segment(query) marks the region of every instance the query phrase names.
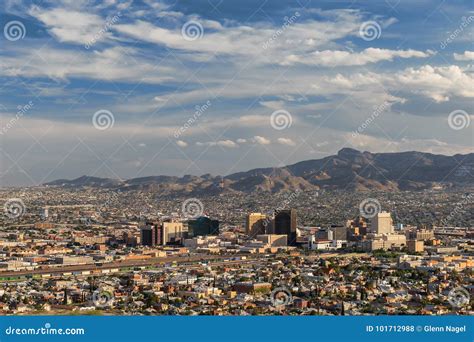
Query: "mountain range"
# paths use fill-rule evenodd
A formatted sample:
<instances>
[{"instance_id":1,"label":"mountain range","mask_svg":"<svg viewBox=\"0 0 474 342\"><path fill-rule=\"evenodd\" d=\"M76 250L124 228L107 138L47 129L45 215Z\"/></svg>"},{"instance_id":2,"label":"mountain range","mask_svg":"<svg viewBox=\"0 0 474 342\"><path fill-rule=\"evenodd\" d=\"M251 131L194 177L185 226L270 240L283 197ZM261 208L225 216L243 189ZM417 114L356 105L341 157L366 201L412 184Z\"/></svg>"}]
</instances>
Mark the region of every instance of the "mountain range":
<instances>
[{"instance_id":1,"label":"mountain range","mask_svg":"<svg viewBox=\"0 0 474 342\"><path fill-rule=\"evenodd\" d=\"M337 154L320 159L308 160L281 167L258 168L225 176L214 176L207 174L200 176L186 175L182 177L172 176L152 176L122 180L84 176L71 180L60 179L44 184L48 186L73 187L89 187L106 188L123 191L132 190L148 190L155 191L163 195L212 195L229 192L238 192L242 193L263 192L274 193L282 191L308 190L336 190L359 191L373 190L386 191L421 190L439 188L474 186L474 153L450 156L418 152L382 153L361 152L350 148L343 148Z\"/></svg>"}]
</instances>

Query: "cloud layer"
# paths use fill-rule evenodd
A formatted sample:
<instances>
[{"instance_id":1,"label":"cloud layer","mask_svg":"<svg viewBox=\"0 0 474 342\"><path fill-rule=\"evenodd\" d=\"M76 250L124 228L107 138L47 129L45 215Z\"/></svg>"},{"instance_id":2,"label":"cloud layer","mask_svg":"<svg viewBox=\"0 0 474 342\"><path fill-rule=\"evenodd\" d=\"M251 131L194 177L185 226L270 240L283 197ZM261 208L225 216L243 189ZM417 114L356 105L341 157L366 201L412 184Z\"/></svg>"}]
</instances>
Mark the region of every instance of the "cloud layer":
<instances>
[{"instance_id":1,"label":"cloud layer","mask_svg":"<svg viewBox=\"0 0 474 342\"><path fill-rule=\"evenodd\" d=\"M264 3L245 2L248 13L239 12L224 2L210 7L151 1L83 1L35 2L9 1L0 11L5 17L21 21L25 26L25 38L15 41L4 36L0 53L0 75L3 86L0 101L1 177L3 185L28 184L89 174L127 178L144 175L190 173L225 173L255 167L277 165L328 155L346 146L376 151L417 150L451 154L474 151L472 123L460 130L449 127L449 114L458 109L472 119L472 100L474 96L473 52L467 49L472 26L456 31L463 22L467 8L442 5L434 12L424 2L413 8L403 2L395 5L396 11L366 4L344 8L327 0L297 8L294 2L279 2L266 7ZM105 130L94 127L94 114L104 110L112 114L113 125ZM368 23L374 26L376 35L369 37L360 34ZM274 112L286 113L276 121Z\"/></svg>"}]
</instances>

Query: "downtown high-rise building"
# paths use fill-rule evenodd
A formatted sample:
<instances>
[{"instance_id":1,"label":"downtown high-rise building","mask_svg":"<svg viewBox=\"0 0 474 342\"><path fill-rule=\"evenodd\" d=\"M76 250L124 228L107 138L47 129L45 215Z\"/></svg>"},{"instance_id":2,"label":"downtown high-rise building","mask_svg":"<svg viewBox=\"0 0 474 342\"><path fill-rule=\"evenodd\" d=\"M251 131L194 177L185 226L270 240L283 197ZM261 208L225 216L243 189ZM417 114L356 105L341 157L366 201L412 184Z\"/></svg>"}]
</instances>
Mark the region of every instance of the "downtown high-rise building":
<instances>
[{"instance_id":1,"label":"downtown high-rise building","mask_svg":"<svg viewBox=\"0 0 474 342\"><path fill-rule=\"evenodd\" d=\"M246 222L246 234L252 237L254 237L258 235L265 234L267 233L268 221L267 215L259 213L249 213L251 214L247 215Z\"/></svg>"},{"instance_id":2,"label":"downtown high-rise building","mask_svg":"<svg viewBox=\"0 0 474 342\"><path fill-rule=\"evenodd\" d=\"M181 221L180 222L173 220L168 220L162 223L162 235L163 233L162 243L163 245L170 244L181 244L187 236L187 230Z\"/></svg>"},{"instance_id":3,"label":"downtown high-rise building","mask_svg":"<svg viewBox=\"0 0 474 342\"><path fill-rule=\"evenodd\" d=\"M145 246L152 246L161 245L162 243L162 225L158 222L147 222L140 230L141 244Z\"/></svg>"},{"instance_id":4,"label":"downtown high-rise building","mask_svg":"<svg viewBox=\"0 0 474 342\"><path fill-rule=\"evenodd\" d=\"M204 236L213 235L219 235L219 221L202 216L187 222L188 226L188 233L190 237Z\"/></svg>"},{"instance_id":5,"label":"downtown high-rise building","mask_svg":"<svg viewBox=\"0 0 474 342\"><path fill-rule=\"evenodd\" d=\"M392 234L393 232L393 221L390 213L388 212L380 212L373 218L371 222L372 226L372 233L379 235L382 234Z\"/></svg>"},{"instance_id":6,"label":"downtown high-rise building","mask_svg":"<svg viewBox=\"0 0 474 342\"><path fill-rule=\"evenodd\" d=\"M297 223L297 218L296 209L289 209L287 210L276 210L274 220L273 233L279 235L287 235L288 245L296 245L297 229L296 231Z\"/></svg>"}]
</instances>

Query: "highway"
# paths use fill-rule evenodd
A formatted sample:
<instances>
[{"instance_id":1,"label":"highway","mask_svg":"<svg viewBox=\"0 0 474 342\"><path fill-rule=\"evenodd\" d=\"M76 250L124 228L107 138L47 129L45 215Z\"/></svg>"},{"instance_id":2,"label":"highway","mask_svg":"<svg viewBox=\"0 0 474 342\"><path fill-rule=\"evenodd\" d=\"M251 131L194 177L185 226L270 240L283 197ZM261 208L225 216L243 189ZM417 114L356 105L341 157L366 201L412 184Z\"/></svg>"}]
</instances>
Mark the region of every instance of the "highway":
<instances>
[{"instance_id":1,"label":"highway","mask_svg":"<svg viewBox=\"0 0 474 342\"><path fill-rule=\"evenodd\" d=\"M208 255L186 256L163 257L140 260L130 260L106 263L100 265L93 264L75 265L43 268L41 269L14 271L0 272L0 278L29 276L45 274L57 275L61 275L65 273L88 271L92 273L106 270L146 266L158 266L173 262L180 263L191 263L203 261L209 261L213 260L218 261L223 265L227 263L232 264L247 261L245 260L235 260L223 261L227 259L244 256L252 260L264 257L260 255L250 258L248 254L234 254L230 255L218 256Z\"/></svg>"},{"instance_id":2,"label":"highway","mask_svg":"<svg viewBox=\"0 0 474 342\"><path fill-rule=\"evenodd\" d=\"M59 276L67 273L88 271L92 274L102 274L102 270L108 270L152 266L162 266L165 264L174 263L181 264L201 262L206 261L208 262L213 261L211 266L216 266L228 264L245 263L249 261L254 261L260 259L271 259L276 260L277 257L285 255L271 255L267 257L265 254L250 255L246 253L239 254L223 255L206 255L180 256L152 258L141 260L128 260L111 262L98 265L94 264L72 265L66 266L50 267L32 270L25 270L0 272L0 278L6 278L10 277L14 278L37 275L44 275L48 274L52 276ZM306 259L315 259L319 258L326 259L333 257L340 257L344 258L353 257L364 257L369 255L365 253L350 253L344 254L329 253L302 257ZM245 257L248 259L242 260L230 260L237 257Z\"/></svg>"}]
</instances>

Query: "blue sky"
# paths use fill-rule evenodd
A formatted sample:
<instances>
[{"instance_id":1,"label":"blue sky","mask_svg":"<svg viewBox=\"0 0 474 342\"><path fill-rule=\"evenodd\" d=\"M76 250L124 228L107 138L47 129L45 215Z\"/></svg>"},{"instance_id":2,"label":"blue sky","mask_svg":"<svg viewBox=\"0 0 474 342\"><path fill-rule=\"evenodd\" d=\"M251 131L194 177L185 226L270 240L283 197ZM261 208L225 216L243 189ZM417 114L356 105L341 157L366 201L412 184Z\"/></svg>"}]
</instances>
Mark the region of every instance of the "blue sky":
<instances>
[{"instance_id":1,"label":"blue sky","mask_svg":"<svg viewBox=\"0 0 474 342\"><path fill-rule=\"evenodd\" d=\"M60 178L75 178L84 174L125 179L150 175L225 174L265 166L278 166L334 154L343 147L379 152L415 150L453 155L473 152L473 56L474 10L472 1L250 1L114 1L22 1L6 0L1 6L0 67L1 89L0 98L1 186L34 185Z\"/></svg>"}]
</instances>

